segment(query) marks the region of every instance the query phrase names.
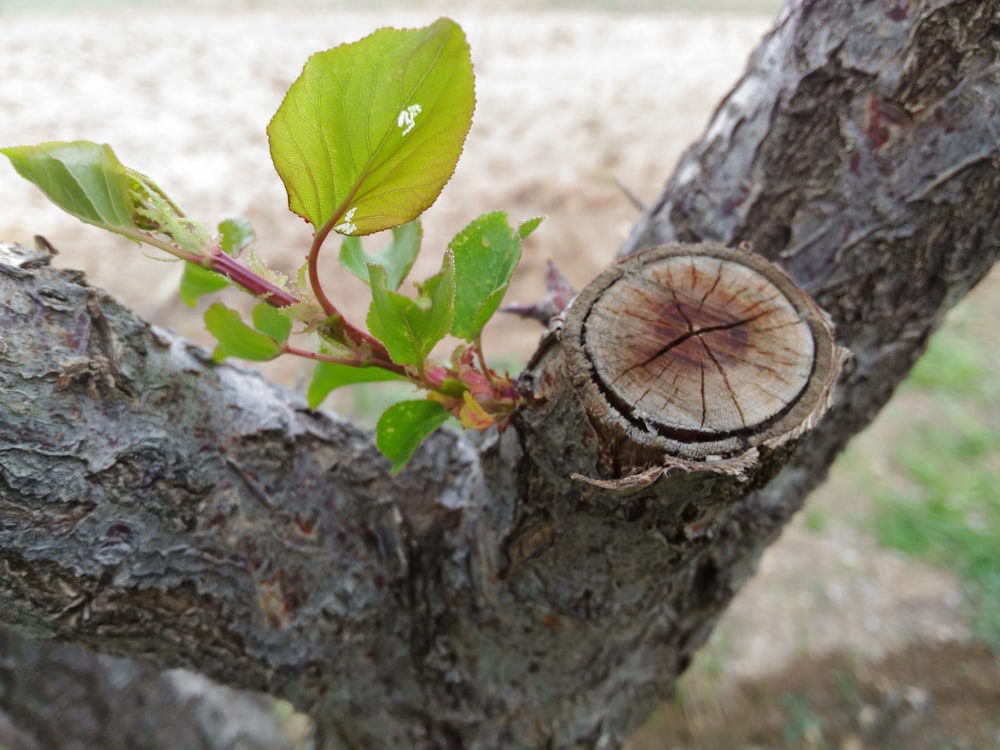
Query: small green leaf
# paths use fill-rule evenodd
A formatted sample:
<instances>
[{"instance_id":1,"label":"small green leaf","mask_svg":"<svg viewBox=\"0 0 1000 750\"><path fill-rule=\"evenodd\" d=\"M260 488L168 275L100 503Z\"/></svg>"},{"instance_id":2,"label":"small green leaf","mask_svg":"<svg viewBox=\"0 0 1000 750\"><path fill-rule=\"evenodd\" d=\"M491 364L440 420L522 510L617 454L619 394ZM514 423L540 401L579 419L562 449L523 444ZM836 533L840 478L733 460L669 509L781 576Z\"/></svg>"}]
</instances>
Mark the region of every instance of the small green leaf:
<instances>
[{"instance_id":1,"label":"small green leaf","mask_svg":"<svg viewBox=\"0 0 1000 750\"><path fill-rule=\"evenodd\" d=\"M380 418L376 426L376 443L378 448L392 463L391 470L393 474L398 473L408 462L422 442L448 420L450 413L442 404L427 399L403 401L395 404L387 409Z\"/></svg>"},{"instance_id":2,"label":"small green leaf","mask_svg":"<svg viewBox=\"0 0 1000 750\"><path fill-rule=\"evenodd\" d=\"M370 255L363 250L361 238L345 236L342 243L340 254L341 264L365 283L370 284L368 265L373 264L385 268L387 272L387 289L396 290L409 273L419 251L422 237L422 228L418 219L401 226L392 228L392 242L375 256Z\"/></svg>"},{"instance_id":3,"label":"small green leaf","mask_svg":"<svg viewBox=\"0 0 1000 750\"><path fill-rule=\"evenodd\" d=\"M242 322L238 313L217 301L207 309L204 316L207 329L217 339L218 343L213 355L216 360L220 361L229 356L255 361L266 361L277 357L281 352L281 348L277 342L269 336L253 329Z\"/></svg>"},{"instance_id":4,"label":"small green leaf","mask_svg":"<svg viewBox=\"0 0 1000 750\"><path fill-rule=\"evenodd\" d=\"M396 373L377 367L361 367L343 364L319 361L315 369L307 393L307 398L310 408L315 409L320 405L330 392L341 387L359 383L393 381L407 381L405 377Z\"/></svg>"},{"instance_id":5,"label":"small green leaf","mask_svg":"<svg viewBox=\"0 0 1000 750\"><path fill-rule=\"evenodd\" d=\"M375 265L369 266L373 299L367 319L369 331L385 345L395 363L420 367L432 349L449 332L454 314L455 281L453 261L449 252L446 256L442 270L418 286L418 298L414 299L388 289L386 269Z\"/></svg>"},{"instance_id":6,"label":"small green leaf","mask_svg":"<svg viewBox=\"0 0 1000 750\"><path fill-rule=\"evenodd\" d=\"M360 40L313 55L289 90L267 129L272 159L288 193L290 209L310 222L317 231L334 221L340 234L364 235L409 222L431 205L452 175L471 124L475 96L471 57L463 32L453 21L443 18L426 27L406 30L383 28Z\"/></svg>"},{"instance_id":7,"label":"small green leaf","mask_svg":"<svg viewBox=\"0 0 1000 750\"><path fill-rule=\"evenodd\" d=\"M211 243L211 239L205 227L199 223L187 217L177 204L154 182L147 176L135 170L125 167L129 180L129 196L134 212L133 217L136 227L142 232L138 235L126 235L139 240L148 242L155 238L159 238L171 245L195 256L208 254L207 248Z\"/></svg>"},{"instance_id":8,"label":"small green leaf","mask_svg":"<svg viewBox=\"0 0 1000 750\"><path fill-rule=\"evenodd\" d=\"M371 333L385 345L393 360L400 364L419 365L423 359L416 346L417 332L421 329L424 312L415 300L387 289L385 269L379 266L371 265L370 270L372 293L372 301L367 318L368 327Z\"/></svg>"},{"instance_id":9,"label":"small green leaf","mask_svg":"<svg viewBox=\"0 0 1000 750\"><path fill-rule=\"evenodd\" d=\"M447 252L444 257L441 271L416 286L418 291L418 303L427 304L426 311L425 325L421 342L421 349L425 357L429 355L434 346L448 334L452 326L455 312L455 278L454 259L451 252Z\"/></svg>"},{"instance_id":10,"label":"small green leaf","mask_svg":"<svg viewBox=\"0 0 1000 750\"><path fill-rule=\"evenodd\" d=\"M455 276L456 282L455 317L451 332L457 337L474 342L486 324L499 307L521 255L520 231L511 227L505 212L495 212L481 216L473 221L454 238L450 245L455 257Z\"/></svg>"},{"instance_id":11,"label":"small green leaf","mask_svg":"<svg viewBox=\"0 0 1000 750\"><path fill-rule=\"evenodd\" d=\"M108 145L84 141L69 142L50 142L37 145L2 148L0 152L9 158L18 174L36 185L55 204L81 221L111 230L131 230L135 228L134 211L129 195L130 179L128 172Z\"/></svg>"},{"instance_id":12,"label":"small green leaf","mask_svg":"<svg viewBox=\"0 0 1000 750\"><path fill-rule=\"evenodd\" d=\"M465 340L474 341L495 313L500 306L507 290L507 286L506 285L496 289L484 298L481 305L472 320L472 328L467 332L473 335Z\"/></svg>"},{"instance_id":13,"label":"small green leaf","mask_svg":"<svg viewBox=\"0 0 1000 750\"><path fill-rule=\"evenodd\" d=\"M254 274L267 281L282 290L290 292L292 287L289 279L286 275L267 266L266 262L251 248L245 259L246 264Z\"/></svg>"},{"instance_id":14,"label":"small green leaf","mask_svg":"<svg viewBox=\"0 0 1000 750\"><path fill-rule=\"evenodd\" d=\"M520 239L523 240L532 234L544 220L545 216L539 216L525 221L518 225L517 229Z\"/></svg>"},{"instance_id":15,"label":"small green leaf","mask_svg":"<svg viewBox=\"0 0 1000 750\"><path fill-rule=\"evenodd\" d=\"M287 340L292 327L292 318L285 314L280 310L265 302L260 302L252 309L252 317L255 329L266 334L279 344L284 344Z\"/></svg>"},{"instance_id":16,"label":"small green leaf","mask_svg":"<svg viewBox=\"0 0 1000 750\"><path fill-rule=\"evenodd\" d=\"M185 268L180 283L179 295L182 301L190 307L196 307L199 297L221 290L229 284L228 280L223 276L191 262L185 262Z\"/></svg>"},{"instance_id":17,"label":"small green leaf","mask_svg":"<svg viewBox=\"0 0 1000 750\"><path fill-rule=\"evenodd\" d=\"M221 249L227 254L235 257L255 241L256 237L252 224L248 219L240 217L224 220L218 226Z\"/></svg>"}]
</instances>

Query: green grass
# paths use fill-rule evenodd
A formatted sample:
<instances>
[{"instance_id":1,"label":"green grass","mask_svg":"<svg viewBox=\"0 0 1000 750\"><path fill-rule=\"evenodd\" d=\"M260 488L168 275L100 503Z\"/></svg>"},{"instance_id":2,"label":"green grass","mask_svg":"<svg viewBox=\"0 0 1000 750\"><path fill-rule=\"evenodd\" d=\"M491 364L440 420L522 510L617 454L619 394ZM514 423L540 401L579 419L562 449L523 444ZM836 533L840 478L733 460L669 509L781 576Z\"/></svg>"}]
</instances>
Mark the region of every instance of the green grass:
<instances>
[{"instance_id":1,"label":"green grass","mask_svg":"<svg viewBox=\"0 0 1000 750\"><path fill-rule=\"evenodd\" d=\"M1000 388L992 374L991 352L963 335L962 324L947 326L937 334L900 394L920 397L925 410L919 421L903 433L889 452L892 467L903 480L900 486L879 493L872 525L880 543L956 571L961 578L973 630L1000 655L1000 398Z\"/></svg>"},{"instance_id":2,"label":"green grass","mask_svg":"<svg viewBox=\"0 0 1000 750\"><path fill-rule=\"evenodd\" d=\"M807 508L803 514L804 524L808 530L816 534L822 534L828 526L830 520L828 514L819 509Z\"/></svg>"},{"instance_id":3,"label":"green grass","mask_svg":"<svg viewBox=\"0 0 1000 750\"><path fill-rule=\"evenodd\" d=\"M786 692L779 695L777 701L783 711L785 718L783 733L786 744L790 747L817 748L825 745L823 741L823 734L826 727L826 722L824 718L813 710L806 696Z\"/></svg>"}]
</instances>

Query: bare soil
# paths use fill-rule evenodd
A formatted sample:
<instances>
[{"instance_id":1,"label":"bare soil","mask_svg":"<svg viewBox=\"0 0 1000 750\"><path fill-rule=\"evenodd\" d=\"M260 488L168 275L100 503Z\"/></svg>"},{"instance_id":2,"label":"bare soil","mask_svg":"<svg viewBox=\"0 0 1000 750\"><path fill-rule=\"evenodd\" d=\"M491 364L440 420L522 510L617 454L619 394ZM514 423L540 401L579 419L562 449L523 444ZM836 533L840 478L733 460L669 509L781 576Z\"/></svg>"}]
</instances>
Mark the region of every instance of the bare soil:
<instances>
[{"instance_id":1,"label":"bare soil","mask_svg":"<svg viewBox=\"0 0 1000 750\"><path fill-rule=\"evenodd\" d=\"M779 674L738 684L734 689L714 696L710 701L676 701L666 706L633 738L631 749L716 750L732 748L872 750L985 750L1000 746L1000 667L983 644L946 642L931 647L915 642L875 663L840 652L823 657L798 659Z\"/></svg>"},{"instance_id":2,"label":"bare soil","mask_svg":"<svg viewBox=\"0 0 1000 750\"><path fill-rule=\"evenodd\" d=\"M809 503L831 520L816 532L799 518L767 554L758 575L739 596L683 686L683 701L663 709L635 739L634 748L828 747L833 748L1000 748L1000 671L989 653L969 642L955 576L879 548L858 526L871 502L837 474ZM525 302L540 298L545 261L553 260L579 288L611 260L638 214L615 181L646 202L655 199L683 148L700 133L711 111L736 79L750 50L771 22L769 16L702 13L625 14L594 11L535 11L511 3L481 8L458 2L448 8L468 33L478 74L477 118L458 171L424 224L428 259L414 272L417 279L436 266L448 238L481 212L503 208L517 220L546 214L547 220L529 242L509 299ZM193 215L211 225L230 216L247 215L257 227L260 254L281 270L294 271L308 247L308 226L288 212L281 185L270 164L263 128L309 53L364 36L377 26L426 24L442 12L441 6L392 8L380 3L375 10L346 10L335 5L301 9L114 9L0 12L5 47L0 59L0 145L83 138L111 143L122 160L150 175ZM150 259L142 250L64 217L10 170L0 165L0 240L27 242L40 233L61 250L60 266L78 268L150 320L206 342L199 315L175 301L179 265ZM508 318L492 327L485 342L489 353L514 367L533 350L540 330L532 324ZM364 300L350 280L329 282L346 308L361 318ZM271 377L300 388L306 371L295 363L268 368ZM860 438L876 454L893 433L889 422Z\"/></svg>"}]
</instances>

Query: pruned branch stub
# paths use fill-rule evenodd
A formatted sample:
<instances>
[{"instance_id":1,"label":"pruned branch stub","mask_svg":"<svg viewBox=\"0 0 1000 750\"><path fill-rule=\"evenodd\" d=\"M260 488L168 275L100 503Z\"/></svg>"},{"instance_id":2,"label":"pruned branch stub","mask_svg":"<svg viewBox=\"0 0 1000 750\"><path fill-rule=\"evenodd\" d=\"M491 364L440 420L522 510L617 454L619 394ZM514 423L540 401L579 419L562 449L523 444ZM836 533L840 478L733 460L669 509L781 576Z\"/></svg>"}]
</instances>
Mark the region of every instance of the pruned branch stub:
<instances>
[{"instance_id":1,"label":"pruned branch stub","mask_svg":"<svg viewBox=\"0 0 1000 750\"><path fill-rule=\"evenodd\" d=\"M829 317L780 268L754 253L711 244L675 245L657 247L628 257L599 275L577 298L567 313L563 336L567 374L592 423L604 440L624 439L684 462L737 457L762 445L776 446L810 428L826 408L845 353L835 345Z\"/></svg>"}]
</instances>

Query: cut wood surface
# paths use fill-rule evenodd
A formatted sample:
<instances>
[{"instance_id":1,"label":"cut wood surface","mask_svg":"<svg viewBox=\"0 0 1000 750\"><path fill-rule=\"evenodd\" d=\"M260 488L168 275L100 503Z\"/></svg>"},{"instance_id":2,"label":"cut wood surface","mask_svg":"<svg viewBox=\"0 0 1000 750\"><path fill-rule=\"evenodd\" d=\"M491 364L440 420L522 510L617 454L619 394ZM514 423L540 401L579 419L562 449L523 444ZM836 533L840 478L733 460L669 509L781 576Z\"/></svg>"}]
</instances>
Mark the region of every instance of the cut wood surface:
<instances>
[{"instance_id":1,"label":"cut wood surface","mask_svg":"<svg viewBox=\"0 0 1000 750\"><path fill-rule=\"evenodd\" d=\"M796 432L825 405L843 353L834 346L831 327L825 314L777 267L749 251L702 243L658 247L630 257L606 270L580 294L567 316L564 344L567 348L567 369L587 406L635 440L681 458L731 455Z\"/></svg>"}]
</instances>

